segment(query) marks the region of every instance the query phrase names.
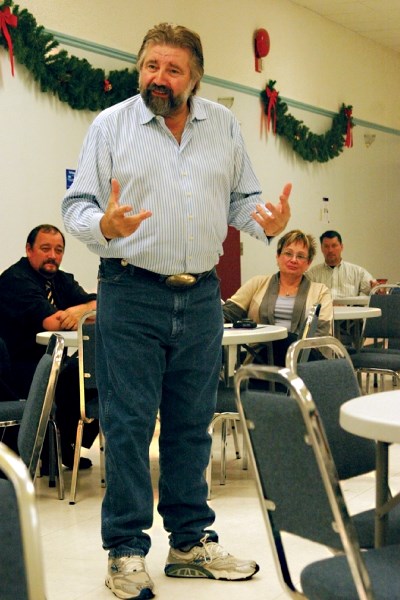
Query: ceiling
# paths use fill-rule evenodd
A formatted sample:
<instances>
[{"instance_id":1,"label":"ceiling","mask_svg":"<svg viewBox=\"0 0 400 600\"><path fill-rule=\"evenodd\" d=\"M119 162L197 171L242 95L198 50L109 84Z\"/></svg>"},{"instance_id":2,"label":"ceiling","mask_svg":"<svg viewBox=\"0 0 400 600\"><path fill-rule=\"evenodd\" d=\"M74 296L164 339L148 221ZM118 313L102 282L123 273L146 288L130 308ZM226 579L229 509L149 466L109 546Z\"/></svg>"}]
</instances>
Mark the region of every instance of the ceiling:
<instances>
[{"instance_id":1,"label":"ceiling","mask_svg":"<svg viewBox=\"0 0 400 600\"><path fill-rule=\"evenodd\" d=\"M308 9L317 14L367 38L377 43L400 53L400 0L291 0L293 3Z\"/></svg>"}]
</instances>

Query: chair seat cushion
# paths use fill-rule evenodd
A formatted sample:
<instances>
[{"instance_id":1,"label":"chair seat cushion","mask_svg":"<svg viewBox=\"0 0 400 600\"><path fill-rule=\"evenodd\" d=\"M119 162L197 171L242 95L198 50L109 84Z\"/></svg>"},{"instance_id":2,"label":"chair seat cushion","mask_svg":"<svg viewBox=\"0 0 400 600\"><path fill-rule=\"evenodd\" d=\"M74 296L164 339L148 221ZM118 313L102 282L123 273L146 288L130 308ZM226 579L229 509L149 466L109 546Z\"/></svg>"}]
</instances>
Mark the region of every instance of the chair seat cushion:
<instances>
[{"instance_id":1,"label":"chair seat cushion","mask_svg":"<svg viewBox=\"0 0 400 600\"><path fill-rule=\"evenodd\" d=\"M374 351L371 349L366 349L350 356L355 368L368 368L387 369L395 371L400 371L400 352L395 350L377 349Z\"/></svg>"},{"instance_id":2,"label":"chair seat cushion","mask_svg":"<svg viewBox=\"0 0 400 600\"><path fill-rule=\"evenodd\" d=\"M19 401L8 401L0 402L0 422L13 421L21 421L26 402L24 399Z\"/></svg>"},{"instance_id":3,"label":"chair seat cushion","mask_svg":"<svg viewBox=\"0 0 400 600\"><path fill-rule=\"evenodd\" d=\"M5 479L0 479L0 567L1 595L1 600L15 600L28 598L27 593L20 524L16 498L14 490L10 482Z\"/></svg>"},{"instance_id":4,"label":"chair seat cushion","mask_svg":"<svg viewBox=\"0 0 400 600\"><path fill-rule=\"evenodd\" d=\"M337 556L310 564L301 572L301 584L305 596L311 600L317 599L322 600L359 600L350 572L346 556ZM397 544L381 548L370 550L362 554L373 585L374 597L377 600L393 600L399 596L400 548Z\"/></svg>"}]
</instances>

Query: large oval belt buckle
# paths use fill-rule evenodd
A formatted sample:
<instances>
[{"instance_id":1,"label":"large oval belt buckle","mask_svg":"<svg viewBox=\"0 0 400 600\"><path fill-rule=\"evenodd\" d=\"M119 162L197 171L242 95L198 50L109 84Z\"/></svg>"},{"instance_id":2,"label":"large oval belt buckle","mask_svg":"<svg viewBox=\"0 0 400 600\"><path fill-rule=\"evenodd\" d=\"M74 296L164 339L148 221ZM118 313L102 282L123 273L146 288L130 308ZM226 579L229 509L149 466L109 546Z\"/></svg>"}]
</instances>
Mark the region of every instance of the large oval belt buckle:
<instances>
[{"instance_id":1,"label":"large oval belt buckle","mask_svg":"<svg viewBox=\"0 0 400 600\"><path fill-rule=\"evenodd\" d=\"M196 283L197 279L194 275L184 273L172 275L166 278L165 283L169 287L174 288L191 287Z\"/></svg>"}]
</instances>

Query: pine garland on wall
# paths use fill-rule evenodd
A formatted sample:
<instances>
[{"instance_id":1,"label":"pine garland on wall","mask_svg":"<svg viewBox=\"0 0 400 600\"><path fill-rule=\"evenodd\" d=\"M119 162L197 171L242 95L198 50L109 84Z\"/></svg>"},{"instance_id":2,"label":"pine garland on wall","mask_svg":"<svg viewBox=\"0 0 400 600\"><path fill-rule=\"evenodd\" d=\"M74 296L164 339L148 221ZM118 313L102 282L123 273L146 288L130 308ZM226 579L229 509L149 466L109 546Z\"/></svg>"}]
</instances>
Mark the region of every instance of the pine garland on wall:
<instances>
[{"instance_id":1,"label":"pine garland on wall","mask_svg":"<svg viewBox=\"0 0 400 600\"><path fill-rule=\"evenodd\" d=\"M275 88L276 81L270 80L265 89L260 93L268 131L272 125L273 132L285 138L289 143L294 151L307 161L325 162L336 157L342 152L344 147L352 147L353 143L352 136L352 129L354 125L352 117L352 106L342 105L339 112L333 118L330 130L321 135L313 133L303 122L288 114L288 106L280 97Z\"/></svg>"},{"instance_id":2,"label":"pine garland on wall","mask_svg":"<svg viewBox=\"0 0 400 600\"><path fill-rule=\"evenodd\" d=\"M52 35L46 32L42 26L38 26L33 16L25 9L20 10L19 5L13 5L12 0L5 0L0 7L0 45L9 50L10 57L14 56L17 61L28 69L35 81L39 83L41 91L50 92L57 96L60 101L68 103L71 108L75 109L96 111L104 109L137 93L138 83L138 72L134 69L130 70L126 69L110 71L107 75L103 69L93 68L86 59L80 59L59 48L59 44ZM10 23L10 19L8 15L12 6L12 15L17 22L16 26ZM8 31L9 41L5 32Z\"/></svg>"}]
</instances>

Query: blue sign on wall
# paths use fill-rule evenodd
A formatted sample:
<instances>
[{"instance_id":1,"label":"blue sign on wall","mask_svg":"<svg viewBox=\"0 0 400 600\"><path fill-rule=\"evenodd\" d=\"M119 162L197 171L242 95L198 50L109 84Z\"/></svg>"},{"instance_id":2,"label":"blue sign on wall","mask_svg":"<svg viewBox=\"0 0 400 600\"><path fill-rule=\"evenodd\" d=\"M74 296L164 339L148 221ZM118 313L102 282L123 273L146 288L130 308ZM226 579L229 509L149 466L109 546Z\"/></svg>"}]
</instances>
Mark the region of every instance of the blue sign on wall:
<instances>
[{"instance_id":1,"label":"blue sign on wall","mask_svg":"<svg viewBox=\"0 0 400 600\"><path fill-rule=\"evenodd\" d=\"M66 169L66 189L69 189L71 186L73 182L75 173L75 170L71 169Z\"/></svg>"}]
</instances>

